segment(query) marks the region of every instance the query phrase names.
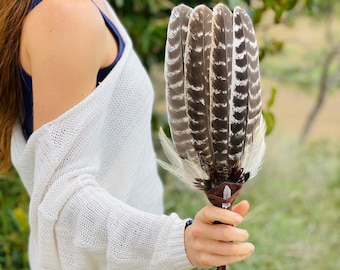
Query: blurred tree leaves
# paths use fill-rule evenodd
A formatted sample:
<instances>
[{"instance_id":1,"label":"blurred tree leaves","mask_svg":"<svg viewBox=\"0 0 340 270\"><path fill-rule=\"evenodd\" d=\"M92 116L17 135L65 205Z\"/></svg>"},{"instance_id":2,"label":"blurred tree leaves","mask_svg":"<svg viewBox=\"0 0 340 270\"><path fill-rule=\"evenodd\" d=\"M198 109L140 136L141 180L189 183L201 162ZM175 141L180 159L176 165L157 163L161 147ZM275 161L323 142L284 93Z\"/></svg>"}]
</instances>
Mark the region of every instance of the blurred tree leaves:
<instances>
[{"instance_id":1,"label":"blurred tree leaves","mask_svg":"<svg viewBox=\"0 0 340 270\"><path fill-rule=\"evenodd\" d=\"M29 228L27 215L29 198L17 174L12 170L7 177L2 177L0 174L0 269L28 269L28 258L27 249Z\"/></svg>"},{"instance_id":2,"label":"blurred tree leaves","mask_svg":"<svg viewBox=\"0 0 340 270\"><path fill-rule=\"evenodd\" d=\"M274 13L272 24L276 24L281 22L286 14L290 13L299 6L299 9L306 10L310 13L317 5L317 0L262 0L258 1L246 0L230 0L220 1L216 0L206 1L188 0L184 1L178 0L141 0L137 1L131 0L110 0L110 2L129 33L134 43L134 47L141 59L144 65L148 69L153 63L160 63L164 61L164 49L166 37L166 32L169 16L172 8L177 5L183 3L189 6L193 7L203 3L210 7L215 6L218 2L222 2L232 9L238 5L244 8L252 18L255 28L261 21L265 13L269 11ZM260 48L260 61L266 56L278 53L283 49L284 42L267 36L264 39ZM273 114L270 110L274 103L276 90L273 88L271 98L264 110L264 115L267 125L267 135L273 130L275 122L275 118ZM157 131L159 126L166 126L166 118L163 124L159 116L153 115L153 130Z\"/></svg>"},{"instance_id":3,"label":"blurred tree leaves","mask_svg":"<svg viewBox=\"0 0 340 270\"><path fill-rule=\"evenodd\" d=\"M266 122L267 127L266 131L266 135L269 135L273 130L275 126L275 117L273 113L271 111L272 106L274 105L277 92L277 89L272 87L270 99L268 101L266 105L267 106L263 108L263 116Z\"/></svg>"},{"instance_id":4,"label":"blurred tree leaves","mask_svg":"<svg viewBox=\"0 0 340 270\"><path fill-rule=\"evenodd\" d=\"M133 0L109 0L109 1L131 36L136 50L147 69L154 63L163 61L164 57L164 48L166 37L166 30L169 16L172 8L177 5L183 3L189 6L193 7L203 3L211 8L220 2L225 4L232 9L238 5L247 10L253 21L255 26L260 23L264 15L267 11L271 11L275 14L273 23L280 23L284 15L292 11L299 6L310 11L315 9L317 0L262 0L258 1L246 0L230 0L220 1L216 0L206 1L188 0L184 1L178 0L141 0L137 1ZM276 40L271 41L269 38L261 49L261 56L265 56L268 52L273 53L279 52L284 44Z\"/></svg>"}]
</instances>

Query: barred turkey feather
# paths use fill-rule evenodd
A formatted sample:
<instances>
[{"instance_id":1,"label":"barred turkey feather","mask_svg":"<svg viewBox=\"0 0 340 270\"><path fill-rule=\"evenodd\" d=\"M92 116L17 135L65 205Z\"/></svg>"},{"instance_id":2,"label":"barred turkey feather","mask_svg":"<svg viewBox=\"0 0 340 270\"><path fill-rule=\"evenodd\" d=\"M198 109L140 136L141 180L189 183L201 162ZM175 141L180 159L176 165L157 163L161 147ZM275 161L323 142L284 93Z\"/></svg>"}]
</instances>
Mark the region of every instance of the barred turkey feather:
<instances>
[{"instance_id":1,"label":"barred turkey feather","mask_svg":"<svg viewBox=\"0 0 340 270\"><path fill-rule=\"evenodd\" d=\"M164 72L165 76L166 84L167 113L168 112L171 131L175 148L179 156L184 159L190 157L191 160L197 159L196 151L194 150L192 142L193 139L188 124L188 119L184 94L184 77L184 55L187 37L189 19L192 10L193 9L183 4L182 4L173 8L169 21L167 33L167 37L165 59L166 64Z\"/></svg>"},{"instance_id":2,"label":"barred turkey feather","mask_svg":"<svg viewBox=\"0 0 340 270\"><path fill-rule=\"evenodd\" d=\"M188 32L184 59L185 67L185 87L187 111L189 126L193 139L193 145L201 162L202 166L208 168L212 166L213 162L213 154L210 121L210 102L209 79L209 71L212 30L212 10L203 5L199 5L192 11L188 26Z\"/></svg>"},{"instance_id":3,"label":"barred turkey feather","mask_svg":"<svg viewBox=\"0 0 340 270\"><path fill-rule=\"evenodd\" d=\"M170 163L159 161L160 165L187 183L193 183L204 191L212 204L224 208L230 208L238 195L243 184L258 173L262 164L265 151L265 132L266 126L262 114L262 106L258 50L254 28L251 20L245 11L237 6L232 13L224 4L218 4L212 10L201 4L193 9L181 4L174 8L169 21L165 60L165 70L167 105L169 122L172 138L171 142L161 130L160 139L164 152Z\"/></svg>"},{"instance_id":4,"label":"barred turkey feather","mask_svg":"<svg viewBox=\"0 0 340 270\"><path fill-rule=\"evenodd\" d=\"M215 168L219 174L223 174L228 164L228 150L226 146L228 145L230 132L229 122L230 104L229 105L232 68L232 46L233 42L232 21L232 13L225 5L220 4L214 7L213 12L212 43L212 49L211 54L212 60L210 64L210 90L212 94L212 114L213 116L211 120L213 143L215 164Z\"/></svg>"},{"instance_id":5,"label":"barred turkey feather","mask_svg":"<svg viewBox=\"0 0 340 270\"><path fill-rule=\"evenodd\" d=\"M257 43L255 33L252 22L248 15L243 10L239 9L238 13L240 13L245 35L245 41L247 56L247 71L249 83L248 98L247 128L246 134L247 134L245 147L241 162L243 165L245 171L253 172L253 176L257 174L261 166L255 161L259 158L257 156L264 157L265 147L263 136L266 128L264 120L261 113L262 107L259 62L259 56ZM258 150L252 152L251 148Z\"/></svg>"}]
</instances>

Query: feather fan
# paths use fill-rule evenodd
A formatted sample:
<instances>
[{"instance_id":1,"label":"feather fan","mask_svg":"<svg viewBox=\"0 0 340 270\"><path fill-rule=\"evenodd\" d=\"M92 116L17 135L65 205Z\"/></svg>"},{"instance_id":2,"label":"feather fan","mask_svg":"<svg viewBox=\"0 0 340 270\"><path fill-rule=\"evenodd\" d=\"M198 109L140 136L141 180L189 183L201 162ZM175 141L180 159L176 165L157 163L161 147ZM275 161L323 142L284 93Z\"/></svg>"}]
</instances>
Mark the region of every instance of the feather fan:
<instances>
[{"instance_id":1,"label":"feather fan","mask_svg":"<svg viewBox=\"0 0 340 270\"><path fill-rule=\"evenodd\" d=\"M242 186L245 182L257 174L262 164L265 150L265 122L262 115L262 109L258 49L253 25L251 20L245 11L237 6L232 13L224 4L217 4L212 10L203 5L199 5L193 9L182 4L172 10L168 26L165 60L165 70L167 109L172 139L172 143L160 129L160 140L170 164L159 160L160 165L187 183L193 184L206 192L208 198L213 205L230 209Z\"/></svg>"}]
</instances>

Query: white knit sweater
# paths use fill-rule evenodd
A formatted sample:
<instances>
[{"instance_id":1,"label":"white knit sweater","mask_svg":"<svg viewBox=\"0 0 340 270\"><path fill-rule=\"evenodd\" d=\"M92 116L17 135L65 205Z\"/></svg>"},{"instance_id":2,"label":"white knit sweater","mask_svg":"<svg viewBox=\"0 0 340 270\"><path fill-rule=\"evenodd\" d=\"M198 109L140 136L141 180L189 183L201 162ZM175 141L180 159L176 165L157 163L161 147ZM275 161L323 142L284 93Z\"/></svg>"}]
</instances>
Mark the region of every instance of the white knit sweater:
<instances>
[{"instance_id":1,"label":"white knit sweater","mask_svg":"<svg viewBox=\"0 0 340 270\"><path fill-rule=\"evenodd\" d=\"M28 141L24 139L20 125L15 125L12 138L12 160L31 198L29 214L30 229L29 256L31 269L188 269L192 267L186 256L183 237L185 222L175 214L168 216L162 215L162 185L158 176L154 150L152 146L150 120L153 97L152 86L147 75L133 49L131 42L124 29L115 17L115 22L125 41L126 45L123 55L115 67L106 78L88 97L56 119L45 125L32 134Z\"/></svg>"}]
</instances>

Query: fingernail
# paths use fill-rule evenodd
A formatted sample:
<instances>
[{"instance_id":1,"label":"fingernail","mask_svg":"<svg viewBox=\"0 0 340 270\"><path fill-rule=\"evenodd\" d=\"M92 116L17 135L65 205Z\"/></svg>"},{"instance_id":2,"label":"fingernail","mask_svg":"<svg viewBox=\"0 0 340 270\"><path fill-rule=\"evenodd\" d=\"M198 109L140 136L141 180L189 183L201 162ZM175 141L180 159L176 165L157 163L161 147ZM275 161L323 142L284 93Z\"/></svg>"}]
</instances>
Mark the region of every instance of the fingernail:
<instances>
[{"instance_id":1,"label":"fingernail","mask_svg":"<svg viewBox=\"0 0 340 270\"><path fill-rule=\"evenodd\" d=\"M250 252L253 253L255 249L255 246L254 245L250 243L249 245L250 247Z\"/></svg>"},{"instance_id":2,"label":"fingernail","mask_svg":"<svg viewBox=\"0 0 340 270\"><path fill-rule=\"evenodd\" d=\"M243 217L239 215L236 215L234 218L235 222L237 223L241 223L243 221Z\"/></svg>"}]
</instances>

